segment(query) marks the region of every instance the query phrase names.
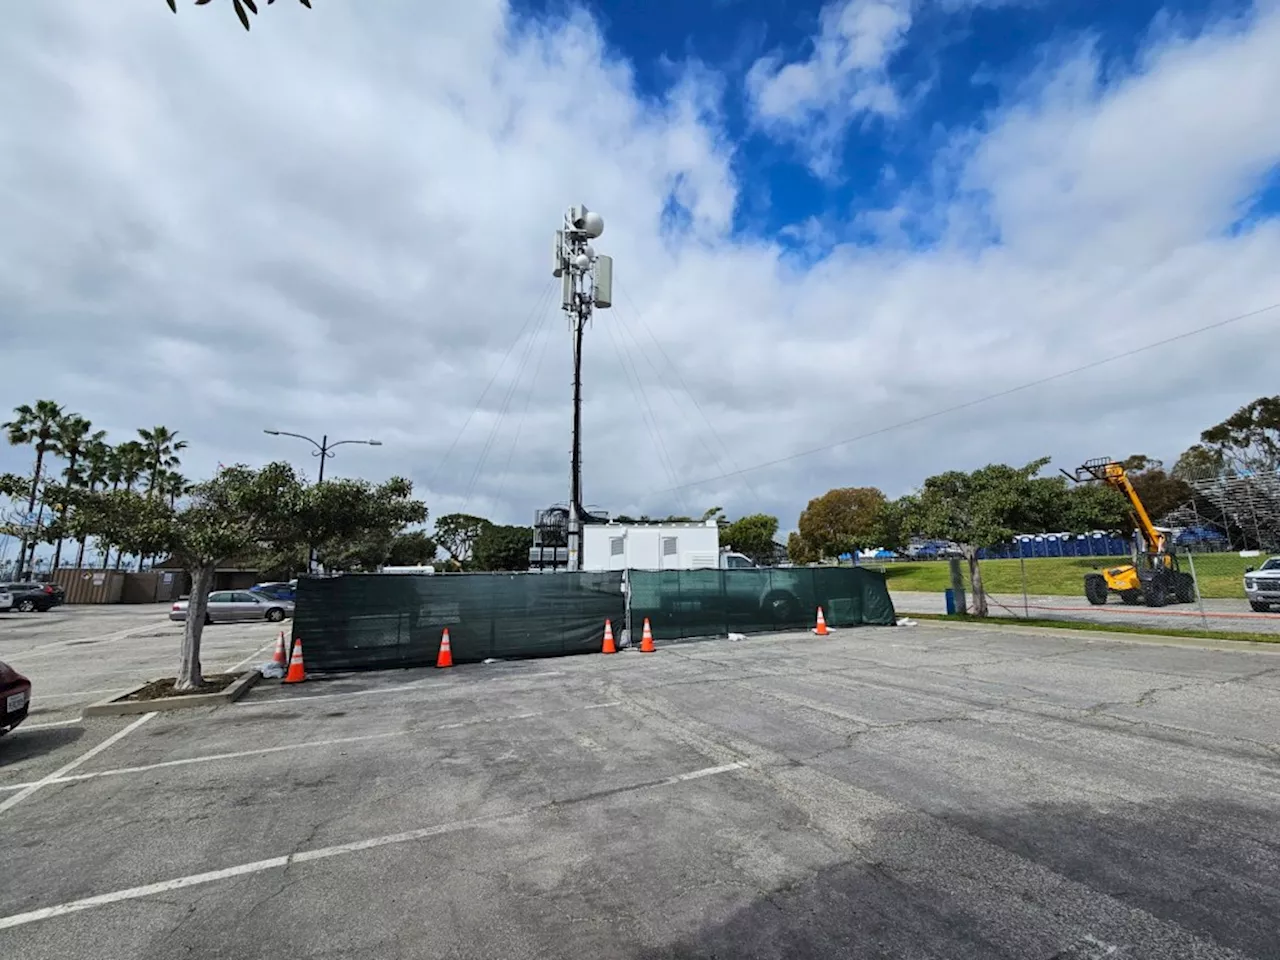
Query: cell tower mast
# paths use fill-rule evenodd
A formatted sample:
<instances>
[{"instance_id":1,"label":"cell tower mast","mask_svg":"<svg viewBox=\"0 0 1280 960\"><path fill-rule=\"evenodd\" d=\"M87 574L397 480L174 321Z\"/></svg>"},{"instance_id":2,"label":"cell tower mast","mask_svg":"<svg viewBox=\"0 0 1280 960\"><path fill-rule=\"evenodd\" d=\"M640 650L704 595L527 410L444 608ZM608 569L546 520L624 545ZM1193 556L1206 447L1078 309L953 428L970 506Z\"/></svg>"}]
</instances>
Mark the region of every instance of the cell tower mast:
<instances>
[{"instance_id":1,"label":"cell tower mast","mask_svg":"<svg viewBox=\"0 0 1280 960\"><path fill-rule=\"evenodd\" d=\"M580 570L583 517L587 514L582 503L581 456L582 353L583 335L595 308L605 309L611 306L612 280L612 257L596 254L590 242L603 234L604 222L600 215L582 205L572 207L566 212L562 229L556 231L553 275L562 279L562 307L569 321L574 351L572 448L567 547L569 572Z\"/></svg>"}]
</instances>

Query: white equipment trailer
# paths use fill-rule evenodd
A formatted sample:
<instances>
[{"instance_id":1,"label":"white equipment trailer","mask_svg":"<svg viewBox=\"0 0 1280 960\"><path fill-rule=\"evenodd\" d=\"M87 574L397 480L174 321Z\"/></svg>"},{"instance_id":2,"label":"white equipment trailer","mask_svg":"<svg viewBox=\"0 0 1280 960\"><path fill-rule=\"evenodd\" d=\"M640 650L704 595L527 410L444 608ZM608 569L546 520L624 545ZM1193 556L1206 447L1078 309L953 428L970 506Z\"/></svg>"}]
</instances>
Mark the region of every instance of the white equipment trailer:
<instances>
[{"instance_id":1,"label":"white equipment trailer","mask_svg":"<svg viewBox=\"0 0 1280 960\"><path fill-rule=\"evenodd\" d=\"M755 563L744 555L720 550L718 525L713 519L705 522L627 523L587 524L582 527L583 549L581 569L589 571L652 570L679 570L754 567Z\"/></svg>"}]
</instances>

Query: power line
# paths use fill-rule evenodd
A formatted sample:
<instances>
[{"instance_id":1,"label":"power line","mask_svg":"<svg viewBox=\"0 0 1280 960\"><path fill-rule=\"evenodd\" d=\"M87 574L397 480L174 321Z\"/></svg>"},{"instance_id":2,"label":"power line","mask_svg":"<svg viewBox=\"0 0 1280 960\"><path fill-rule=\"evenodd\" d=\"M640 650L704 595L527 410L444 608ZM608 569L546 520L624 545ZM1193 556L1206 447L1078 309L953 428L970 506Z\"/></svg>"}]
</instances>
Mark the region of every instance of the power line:
<instances>
[{"instance_id":1,"label":"power line","mask_svg":"<svg viewBox=\"0 0 1280 960\"><path fill-rule=\"evenodd\" d=\"M528 414L532 399L537 389L539 375L549 346L552 338L548 332L543 339L543 343L534 368L531 384L525 399L525 403L518 421L510 449L501 475L498 489L494 499L501 500L510 473L510 469L523 427ZM551 330L549 325L540 329L546 331Z\"/></svg>"},{"instance_id":2,"label":"power line","mask_svg":"<svg viewBox=\"0 0 1280 960\"><path fill-rule=\"evenodd\" d=\"M841 446L884 434L1002 398L1182 340L1272 311L1280 308L1280 301L1262 308L1222 320L1088 363L1077 367L1028 382L972 400L899 422L858 435L716 476L681 485L664 492L699 486L733 476L763 469L831 450Z\"/></svg>"},{"instance_id":3,"label":"power line","mask_svg":"<svg viewBox=\"0 0 1280 960\"><path fill-rule=\"evenodd\" d=\"M678 381L680 386L708 427L713 437L724 450L724 459L733 470L729 475L741 475L743 481L754 500L760 499L755 487L739 468L727 444L716 429L714 424L706 413L683 377L678 366L674 363L650 328L627 290L619 284L615 284L627 300L637 324L642 327L656 348L668 364ZM704 441L704 448L710 454L716 468L720 468L721 458L712 445ZM638 350L642 353L661 382L662 376L645 351L640 346L637 338L632 334ZM664 383L663 385L678 407L680 403L675 398L674 390Z\"/></svg>"},{"instance_id":4,"label":"power line","mask_svg":"<svg viewBox=\"0 0 1280 960\"><path fill-rule=\"evenodd\" d=\"M463 513L466 510L489 455L493 448L506 415L510 409L513 398L535 349L539 337L547 326L546 322L549 312L546 308L548 304L544 304L541 309L541 313L516 367L514 374L499 408L497 416L487 438L468 484L464 501Z\"/></svg>"},{"instance_id":5,"label":"power line","mask_svg":"<svg viewBox=\"0 0 1280 960\"><path fill-rule=\"evenodd\" d=\"M533 308L515 337L511 340L503 357L477 401L475 406L471 411L430 478L428 482L428 489L434 489L436 481L470 423L480 408L489 391L493 386L516 344L520 342L529 324L546 309L542 301L550 296L555 282L549 279L546 283Z\"/></svg>"},{"instance_id":6,"label":"power line","mask_svg":"<svg viewBox=\"0 0 1280 960\"><path fill-rule=\"evenodd\" d=\"M672 483L676 484L679 475L657 425L657 419L643 387L643 382L633 361L629 361L628 354L618 332L614 330L612 325L605 324L606 329L616 352L625 377L631 390L642 419L650 433L660 465ZM675 492L681 507L687 511L687 504L684 500L680 486L676 485L667 489Z\"/></svg>"}]
</instances>

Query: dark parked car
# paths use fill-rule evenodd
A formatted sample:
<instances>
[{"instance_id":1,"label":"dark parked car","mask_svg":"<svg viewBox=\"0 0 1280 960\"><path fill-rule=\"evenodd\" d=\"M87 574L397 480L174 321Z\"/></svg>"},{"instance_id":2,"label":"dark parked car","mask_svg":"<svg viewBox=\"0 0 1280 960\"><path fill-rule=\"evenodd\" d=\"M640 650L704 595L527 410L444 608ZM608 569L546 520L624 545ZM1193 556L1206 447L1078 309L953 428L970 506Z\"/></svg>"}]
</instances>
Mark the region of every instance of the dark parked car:
<instances>
[{"instance_id":1,"label":"dark parked car","mask_svg":"<svg viewBox=\"0 0 1280 960\"><path fill-rule=\"evenodd\" d=\"M0 662L0 735L16 727L27 717L31 696L31 684L28 679L3 662Z\"/></svg>"},{"instance_id":2,"label":"dark parked car","mask_svg":"<svg viewBox=\"0 0 1280 960\"><path fill-rule=\"evenodd\" d=\"M263 595L278 600L286 600L292 602L296 600L296 581L290 582L266 582L257 584L250 588L251 592Z\"/></svg>"},{"instance_id":3,"label":"dark parked car","mask_svg":"<svg viewBox=\"0 0 1280 960\"><path fill-rule=\"evenodd\" d=\"M12 595L12 610L20 612L46 611L65 602L65 590L57 584L43 582L12 582L0 584L0 588Z\"/></svg>"}]
</instances>

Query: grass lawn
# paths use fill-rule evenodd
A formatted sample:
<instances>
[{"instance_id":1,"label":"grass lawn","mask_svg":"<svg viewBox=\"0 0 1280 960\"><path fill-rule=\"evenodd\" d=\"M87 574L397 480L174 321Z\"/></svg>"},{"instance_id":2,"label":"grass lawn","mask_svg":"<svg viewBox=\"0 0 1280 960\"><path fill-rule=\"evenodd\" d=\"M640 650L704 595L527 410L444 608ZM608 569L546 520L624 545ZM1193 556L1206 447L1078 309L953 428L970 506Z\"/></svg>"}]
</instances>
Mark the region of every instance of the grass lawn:
<instances>
[{"instance_id":1,"label":"grass lawn","mask_svg":"<svg viewBox=\"0 0 1280 960\"><path fill-rule=\"evenodd\" d=\"M910 614L910 618L976 624L986 627L1016 627L1035 626L1093 632L1159 636L1166 636L1253 642L1280 643L1280 636L1273 634L1246 633L1231 631L1144 627L1126 624L1106 624L1084 621L1025 618L991 618L981 619L970 616L952 615Z\"/></svg>"},{"instance_id":2,"label":"grass lawn","mask_svg":"<svg viewBox=\"0 0 1280 960\"><path fill-rule=\"evenodd\" d=\"M1034 595L1083 596L1083 578L1086 573L1128 562L1128 558L1067 557L1063 558L1030 558L1025 560L1027 592ZM1197 555L1194 560L1202 597L1244 599L1242 578L1246 567L1259 565L1265 558L1243 558L1233 553ZM902 591L941 592L950 586L949 564L945 561L892 562L883 566L890 590ZM1020 594L1023 588L1020 560L982 560L981 568L987 593ZM1182 570L1191 572L1187 559L1182 557ZM967 565L962 562L968 588Z\"/></svg>"}]
</instances>

